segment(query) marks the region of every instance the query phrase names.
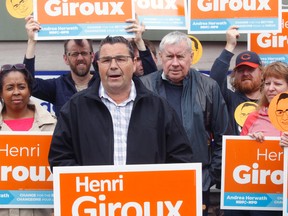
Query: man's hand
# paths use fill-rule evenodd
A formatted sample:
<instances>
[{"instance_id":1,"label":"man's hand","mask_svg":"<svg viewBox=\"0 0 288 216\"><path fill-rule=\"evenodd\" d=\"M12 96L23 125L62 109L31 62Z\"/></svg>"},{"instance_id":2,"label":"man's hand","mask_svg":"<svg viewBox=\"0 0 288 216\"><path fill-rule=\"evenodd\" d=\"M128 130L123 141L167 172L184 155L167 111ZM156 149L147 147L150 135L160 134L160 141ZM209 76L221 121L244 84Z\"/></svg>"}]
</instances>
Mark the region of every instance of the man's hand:
<instances>
[{"instance_id":1,"label":"man's hand","mask_svg":"<svg viewBox=\"0 0 288 216\"><path fill-rule=\"evenodd\" d=\"M284 132L281 137L280 140L280 146L285 147L287 147L288 145L288 132Z\"/></svg>"},{"instance_id":2,"label":"man's hand","mask_svg":"<svg viewBox=\"0 0 288 216\"><path fill-rule=\"evenodd\" d=\"M25 18L26 24L25 26L28 38L28 40L34 40L34 36L36 31L40 31L41 27L39 23L40 22L35 21L33 17L33 16L30 15Z\"/></svg>"},{"instance_id":3,"label":"man's hand","mask_svg":"<svg viewBox=\"0 0 288 216\"><path fill-rule=\"evenodd\" d=\"M40 22L35 21L33 17L33 16L30 15L25 18L26 23L25 26L28 38L27 47L25 55L27 59L29 59L34 58L35 54L35 49L37 41L35 40L34 36L36 31L40 31L41 27L39 23Z\"/></svg>"},{"instance_id":4,"label":"man's hand","mask_svg":"<svg viewBox=\"0 0 288 216\"><path fill-rule=\"evenodd\" d=\"M132 24L128 26L124 29L128 32L134 32L135 36L134 41L135 42L138 49L138 50L143 51L147 50L146 49L142 36L145 31L145 25L143 23L139 24L139 21L136 15L136 19L127 19L126 21L127 23L131 23Z\"/></svg>"},{"instance_id":5,"label":"man's hand","mask_svg":"<svg viewBox=\"0 0 288 216\"><path fill-rule=\"evenodd\" d=\"M230 26L226 33L226 44L225 49L230 52L233 53L234 50L237 44L237 40L240 36L239 32L238 31L238 26Z\"/></svg>"}]
</instances>

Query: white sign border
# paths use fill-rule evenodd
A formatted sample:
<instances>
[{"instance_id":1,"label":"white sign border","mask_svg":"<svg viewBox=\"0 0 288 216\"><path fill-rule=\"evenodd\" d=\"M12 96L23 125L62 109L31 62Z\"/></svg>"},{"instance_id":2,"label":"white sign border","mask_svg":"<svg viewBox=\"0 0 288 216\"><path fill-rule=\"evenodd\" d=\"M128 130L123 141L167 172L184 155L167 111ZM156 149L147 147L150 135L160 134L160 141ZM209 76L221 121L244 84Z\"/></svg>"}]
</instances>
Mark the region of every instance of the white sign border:
<instances>
[{"instance_id":1,"label":"white sign border","mask_svg":"<svg viewBox=\"0 0 288 216\"><path fill-rule=\"evenodd\" d=\"M244 140L255 140L249 136L242 136L228 135L224 135L222 139L222 163L221 184L220 203L220 209L225 210L269 210L267 209L263 209L263 207L255 207L251 208L247 207L238 207L224 206L224 200L225 186L224 181L225 183L225 179L226 151L226 141L227 139ZM267 136L266 135L265 140L280 140L280 137L272 136ZM280 210L277 208L268 208L271 210Z\"/></svg>"},{"instance_id":2,"label":"white sign border","mask_svg":"<svg viewBox=\"0 0 288 216\"><path fill-rule=\"evenodd\" d=\"M127 23L118 22L114 24L116 25L117 24L122 25L123 23L123 33L120 32L122 31L118 31L114 34L101 34L97 32L94 34L93 35L95 36L81 35L83 36L73 35L68 34L70 35L59 36L61 35L53 36L39 36L37 32L35 34L35 40L40 40L38 41L45 40L60 40L79 39L103 39L107 36L109 35L112 36L122 36L126 38L134 38L135 36L135 34L126 32L124 28L131 24ZM33 0L33 14L35 20L36 18L36 21L38 17L37 4L38 0ZM135 4L134 0L131 0L132 10L132 15L131 19L135 19ZM89 23L89 25L98 25L94 23L93 23ZM58 26L64 25L62 24L58 24ZM82 24L86 24L87 26L87 23L80 23ZM105 26L105 23L101 23L104 24Z\"/></svg>"},{"instance_id":3,"label":"white sign border","mask_svg":"<svg viewBox=\"0 0 288 216\"><path fill-rule=\"evenodd\" d=\"M287 198L288 196L288 147L284 147L284 173L283 190L283 216L288 216L288 208L287 210L288 206L287 204L288 200Z\"/></svg>"},{"instance_id":4,"label":"white sign border","mask_svg":"<svg viewBox=\"0 0 288 216\"><path fill-rule=\"evenodd\" d=\"M23 135L27 136L44 135L44 136L51 135L51 136L53 135L53 131L0 131L0 136L7 135L12 135L19 136L19 135L23 136ZM1 204L0 212L2 208L33 208L37 209L48 208L52 208L55 206L53 205L46 205L45 203L45 207L33 204L29 205L10 204L9 204ZM52 188L52 193L53 195L53 190ZM47 190L47 191L51 191L51 190ZM48 158L47 159L48 161ZM54 198L53 199L54 201Z\"/></svg>"},{"instance_id":5,"label":"white sign border","mask_svg":"<svg viewBox=\"0 0 288 216\"><path fill-rule=\"evenodd\" d=\"M201 185L201 187L196 187L196 196L201 202L197 202L196 209L197 207L197 212L202 214L202 164L200 163L179 163L175 164L152 164L130 165L117 166L111 165L87 166L61 166L53 168L53 183L54 205L54 215L61 215L61 208L59 204L60 202L60 174L79 173L92 173L99 172L103 173L110 172L135 172L140 171L138 172L153 171L162 171L185 170L196 170L196 185Z\"/></svg>"}]
</instances>

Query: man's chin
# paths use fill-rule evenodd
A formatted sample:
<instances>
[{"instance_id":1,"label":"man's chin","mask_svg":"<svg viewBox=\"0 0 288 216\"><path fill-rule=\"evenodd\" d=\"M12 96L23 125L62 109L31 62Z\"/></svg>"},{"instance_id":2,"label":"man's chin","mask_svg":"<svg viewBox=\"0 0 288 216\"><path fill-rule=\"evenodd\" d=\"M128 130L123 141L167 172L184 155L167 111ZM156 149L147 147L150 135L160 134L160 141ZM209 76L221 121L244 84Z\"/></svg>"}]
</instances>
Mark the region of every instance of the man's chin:
<instances>
[{"instance_id":1,"label":"man's chin","mask_svg":"<svg viewBox=\"0 0 288 216\"><path fill-rule=\"evenodd\" d=\"M80 77L85 77L89 72L90 71L86 72L88 71L77 71L75 74Z\"/></svg>"}]
</instances>

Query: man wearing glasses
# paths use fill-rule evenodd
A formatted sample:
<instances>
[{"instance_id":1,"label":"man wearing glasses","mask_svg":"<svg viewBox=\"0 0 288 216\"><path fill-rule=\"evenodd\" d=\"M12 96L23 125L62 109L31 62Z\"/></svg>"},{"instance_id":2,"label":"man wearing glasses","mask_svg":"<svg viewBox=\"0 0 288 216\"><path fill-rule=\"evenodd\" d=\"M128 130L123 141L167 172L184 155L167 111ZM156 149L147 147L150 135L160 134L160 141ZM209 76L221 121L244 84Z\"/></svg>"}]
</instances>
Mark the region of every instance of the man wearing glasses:
<instances>
[{"instance_id":1,"label":"man wearing glasses","mask_svg":"<svg viewBox=\"0 0 288 216\"><path fill-rule=\"evenodd\" d=\"M283 130L284 131L288 131L288 92L280 94L280 95L277 101L276 110L276 115L278 124Z\"/></svg>"},{"instance_id":2,"label":"man wearing glasses","mask_svg":"<svg viewBox=\"0 0 288 216\"><path fill-rule=\"evenodd\" d=\"M100 165L149 164L160 163L169 163L192 162L192 150L182 125L175 111L168 105L167 101L147 90L139 79L133 75L136 67L136 61L131 44L123 37L112 37L108 36L100 43L98 64L100 79L97 79L91 87L82 91L70 99L63 107L60 112L57 125L54 131L49 154L49 161L51 169L55 166Z\"/></svg>"},{"instance_id":3,"label":"man wearing glasses","mask_svg":"<svg viewBox=\"0 0 288 216\"><path fill-rule=\"evenodd\" d=\"M40 99L52 103L54 106L54 110L57 117L61 108L74 94L92 85L98 74L90 72L91 65L94 58L93 46L92 45L92 40L84 39L82 40L72 39L65 41L64 46L64 52L63 57L65 64L70 67L70 73L61 76L57 78L49 79L45 79L35 78L34 81L32 95ZM26 28L28 36L28 45L26 53L24 62L28 69L34 77L35 65L35 50L36 42L34 39L34 32L39 31L41 27L38 22L34 20L32 16L26 17Z\"/></svg>"}]
</instances>

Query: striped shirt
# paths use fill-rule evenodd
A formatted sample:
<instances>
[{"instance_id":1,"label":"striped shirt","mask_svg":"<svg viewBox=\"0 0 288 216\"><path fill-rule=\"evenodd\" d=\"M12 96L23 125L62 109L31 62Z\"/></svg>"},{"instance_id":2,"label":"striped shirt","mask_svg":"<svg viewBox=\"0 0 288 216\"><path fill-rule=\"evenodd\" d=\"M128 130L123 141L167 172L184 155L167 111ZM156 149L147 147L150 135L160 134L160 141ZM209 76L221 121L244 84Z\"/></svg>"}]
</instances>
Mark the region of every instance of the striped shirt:
<instances>
[{"instance_id":1,"label":"striped shirt","mask_svg":"<svg viewBox=\"0 0 288 216\"><path fill-rule=\"evenodd\" d=\"M119 104L118 104L109 97L106 92L101 82L99 89L99 95L102 101L106 106L110 112L110 113L112 117L113 124L114 140L114 165L125 165L126 163L127 141L127 136L130 119L133 106L135 98L136 98L136 90L134 82L132 80L131 85L131 90L128 99L127 99L123 102Z\"/></svg>"}]
</instances>

